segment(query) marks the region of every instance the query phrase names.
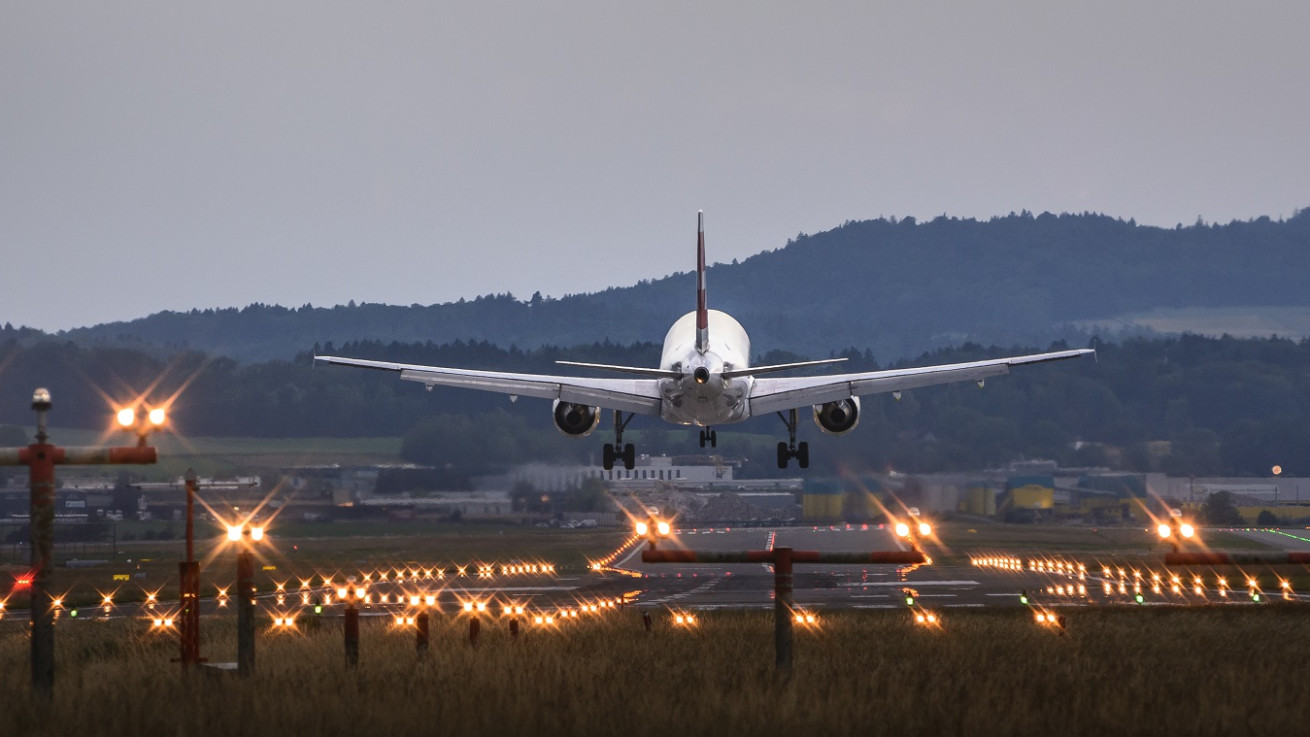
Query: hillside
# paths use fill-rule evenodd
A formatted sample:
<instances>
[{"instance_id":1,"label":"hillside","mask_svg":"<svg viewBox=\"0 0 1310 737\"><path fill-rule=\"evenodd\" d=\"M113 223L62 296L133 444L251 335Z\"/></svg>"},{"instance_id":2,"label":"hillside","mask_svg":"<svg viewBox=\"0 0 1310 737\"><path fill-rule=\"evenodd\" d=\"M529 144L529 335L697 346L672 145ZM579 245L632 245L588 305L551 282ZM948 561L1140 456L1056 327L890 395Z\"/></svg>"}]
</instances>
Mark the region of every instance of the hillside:
<instances>
[{"instance_id":1,"label":"hillside","mask_svg":"<svg viewBox=\"0 0 1310 737\"><path fill-rule=\"evenodd\" d=\"M1061 338L1081 342L1091 333L1153 323L1130 317L1164 309L1202 308L1259 317L1264 309L1310 307L1302 275L1310 271L1310 209L1293 217L1162 229L1097 215L1014 214L985 221L940 217L925 223L913 219L852 222L824 233L798 236L783 247L736 263L712 265L708 275L710 304L735 315L749 331L756 353L776 350L817 357L850 346L872 350L880 359L896 359L969 341L991 344L1043 344ZM694 281L684 273L590 294L523 301L504 294L433 306L348 305L331 308L252 305L242 309L166 312L135 320L67 331L60 336L79 342L146 344L170 350L186 347L249 361L287 359L316 345L362 339L402 343L471 340L524 348L603 341L659 341L672 321L693 306ZM1203 318L1187 323L1194 332L1215 332Z\"/></svg>"}]
</instances>

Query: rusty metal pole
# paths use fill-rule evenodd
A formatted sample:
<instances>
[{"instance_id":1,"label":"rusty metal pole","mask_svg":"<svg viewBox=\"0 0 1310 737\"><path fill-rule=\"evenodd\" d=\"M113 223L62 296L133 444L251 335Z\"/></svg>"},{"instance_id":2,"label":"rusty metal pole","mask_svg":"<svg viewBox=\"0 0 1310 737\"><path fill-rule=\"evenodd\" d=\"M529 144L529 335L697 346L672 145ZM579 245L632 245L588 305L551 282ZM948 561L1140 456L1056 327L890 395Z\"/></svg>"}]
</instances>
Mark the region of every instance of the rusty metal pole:
<instances>
[{"instance_id":1,"label":"rusty metal pole","mask_svg":"<svg viewBox=\"0 0 1310 737\"><path fill-rule=\"evenodd\" d=\"M180 661L184 669L200 664L199 649L199 564L194 562L183 562L179 564L181 610L180 615Z\"/></svg>"},{"instance_id":2,"label":"rusty metal pole","mask_svg":"<svg viewBox=\"0 0 1310 737\"><path fill-rule=\"evenodd\" d=\"M792 547L774 548L775 586L775 663L776 675L785 678L790 677L792 669L792 656L793 574Z\"/></svg>"},{"instance_id":3,"label":"rusty metal pole","mask_svg":"<svg viewBox=\"0 0 1310 737\"><path fill-rule=\"evenodd\" d=\"M98 464L154 464L157 459L156 449L144 444L144 435L137 447L85 447L63 448L48 443L46 416L52 405L50 393L45 387L34 390L31 406L37 414L36 442L21 448L0 448L0 466L26 465L29 469L29 512L31 580L30 586L31 642L31 671L33 692L40 697L50 697L53 691L54 615L54 602L49 590L50 569L53 563L54 533L55 474L54 467L61 464L81 465Z\"/></svg>"},{"instance_id":4,"label":"rusty metal pole","mask_svg":"<svg viewBox=\"0 0 1310 737\"><path fill-rule=\"evenodd\" d=\"M197 489L197 475L194 469L188 468L185 473L184 477L186 493L186 562L190 563L195 561L194 552L194 502Z\"/></svg>"},{"instance_id":5,"label":"rusty metal pole","mask_svg":"<svg viewBox=\"0 0 1310 737\"><path fill-rule=\"evenodd\" d=\"M470 645L475 647L477 646L481 626L480 619L475 615L470 619L469 628L469 641Z\"/></svg>"},{"instance_id":6,"label":"rusty metal pole","mask_svg":"<svg viewBox=\"0 0 1310 737\"><path fill-rule=\"evenodd\" d=\"M429 628L429 616L427 612L420 612L416 618L416 650L420 658L425 656L429 648L430 633Z\"/></svg>"},{"instance_id":7,"label":"rusty metal pole","mask_svg":"<svg viewBox=\"0 0 1310 737\"><path fill-rule=\"evenodd\" d=\"M357 668L359 657L359 611L355 606L353 600L348 598L344 612L344 623L343 627L344 637L344 644L346 663L349 668Z\"/></svg>"},{"instance_id":8,"label":"rusty metal pole","mask_svg":"<svg viewBox=\"0 0 1310 737\"><path fill-rule=\"evenodd\" d=\"M253 579L254 575L253 554L247 550L241 550L237 556L238 625L238 674L244 677L252 674L255 666L254 588Z\"/></svg>"},{"instance_id":9,"label":"rusty metal pole","mask_svg":"<svg viewBox=\"0 0 1310 737\"><path fill-rule=\"evenodd\" d=\"M179 565L181 611L180 616L180 661L185 668L199 664L199 566L194 557L194 502L197 485L197 477L194 469L188 468L184 476L186 492L186 560Z\"/></svg>"},{"instance_id":10,"label":"rusty metal pole","mask_svg":"<svg viewBox=\"0 0 1310 737\"><path fill-rule=\"evenodd\" d=\"M31 674L33 692L48 699L52 696L54 676L54 639L53 600L49 591L49 581L52 563L55 478L54 470L56 447L49 444L46 429L46 414L51 406L49 392L39 388L33 396L32 407L37 413L38 421L36 442L28 447L30 491L29 518L31 544L30 555L31 571L30 604L31 628Z\"/></svg>"}]
</instances>

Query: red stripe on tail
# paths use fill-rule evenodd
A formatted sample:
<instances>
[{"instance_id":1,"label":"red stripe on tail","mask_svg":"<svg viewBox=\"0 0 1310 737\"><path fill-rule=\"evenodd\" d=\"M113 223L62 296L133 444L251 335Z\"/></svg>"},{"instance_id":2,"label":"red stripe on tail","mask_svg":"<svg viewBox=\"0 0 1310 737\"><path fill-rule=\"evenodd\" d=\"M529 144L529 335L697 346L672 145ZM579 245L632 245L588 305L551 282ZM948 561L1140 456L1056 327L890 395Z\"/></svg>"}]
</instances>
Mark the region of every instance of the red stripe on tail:
<instances>
[{"instance_id":1,"label":"red stripe on tail","mask_svg":"<svg viewBox=\"0 0 1310 737\"><path fill-rule=\"evenodd\" d=\"M697 329L696 344L697 350L703 352L708 349L708 314L706 292L706 275L705 248L703 224L703 212L699 212L698 217L697 292L697 312L696 325Z\"/></svg>"}]
</instances>

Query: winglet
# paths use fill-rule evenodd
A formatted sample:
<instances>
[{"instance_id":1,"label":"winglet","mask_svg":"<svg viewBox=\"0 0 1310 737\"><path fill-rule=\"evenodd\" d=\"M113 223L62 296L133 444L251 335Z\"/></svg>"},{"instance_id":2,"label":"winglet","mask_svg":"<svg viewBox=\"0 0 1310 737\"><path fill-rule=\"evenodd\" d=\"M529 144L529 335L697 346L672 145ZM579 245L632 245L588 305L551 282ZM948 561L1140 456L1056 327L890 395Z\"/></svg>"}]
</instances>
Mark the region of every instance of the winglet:
<instances>
[{"instance_id":1,"label":"winglet","mask_svg":"<svg viewBox=\"0 0 1310 737\"><path fill-rule=\"evenodd\" d=\"M703 224L703 211L698 211L697 279L697 285L696 350L701 353L708 351L708 314L706 294L706 269L705 248Z\"/></svg>"}]
</instances>

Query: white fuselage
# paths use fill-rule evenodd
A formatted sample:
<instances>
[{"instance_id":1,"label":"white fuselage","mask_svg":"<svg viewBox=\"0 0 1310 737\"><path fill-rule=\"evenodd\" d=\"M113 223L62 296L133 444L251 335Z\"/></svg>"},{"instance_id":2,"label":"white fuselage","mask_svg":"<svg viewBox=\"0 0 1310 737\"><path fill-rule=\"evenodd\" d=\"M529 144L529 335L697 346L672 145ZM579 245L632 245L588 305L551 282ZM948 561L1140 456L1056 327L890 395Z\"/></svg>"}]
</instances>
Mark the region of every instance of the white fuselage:
<instances>
[{"instance_id":1,"label":"white fuselage","mask_svg":"<svg viewBox=\"0 0 1310 737\"><path fill-rule=\"evenodd\" d=\"M676 424L708 426L739 422L749 417L749 400L753 377L745 376L725 380L722 375L725 370L741 370L749 367L750 343L744 328L732 317L720 311L708 309L708 346L704 352L698 351L696 345L696 312L687 313L672 325L665 337L659 368L680 373L682 377L660 379L659 386L662 402L661 416L665 420Z\"/></svg>"}]
</instances>

